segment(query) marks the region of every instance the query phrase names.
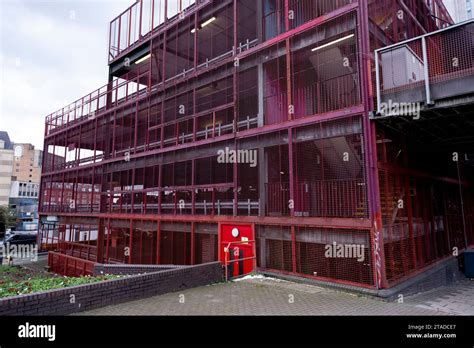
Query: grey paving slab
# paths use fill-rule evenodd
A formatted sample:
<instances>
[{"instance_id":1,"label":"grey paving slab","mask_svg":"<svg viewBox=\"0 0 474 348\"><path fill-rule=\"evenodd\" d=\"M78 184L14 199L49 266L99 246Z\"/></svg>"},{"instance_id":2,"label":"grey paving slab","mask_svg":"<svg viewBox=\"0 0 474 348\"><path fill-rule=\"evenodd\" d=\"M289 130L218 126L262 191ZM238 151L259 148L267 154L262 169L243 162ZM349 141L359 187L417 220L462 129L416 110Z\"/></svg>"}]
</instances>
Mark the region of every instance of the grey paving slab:
<instances>
[{"instance_id":1,"label":"grey paving slab","mask_svg":"<svg viewBox=\"0 0 474 348\"><path fill-rule=\"evenodd\" d=\"M474 315L474 281L466 279L462 281L448 286L441 287L422 293L408 297L406 303L416 307L440 312L444 314L465 315Z\"/></svg>"},{"instance_id":2,"label":"grey paving slab","mask_svg":"<svg viewBox=\"0 0 474 348\"><path fill-rule=\"evenodd\" d=\"M405 298L403 303L393 302L386 302L375 298L357 295L345 292L270 278L255 277L232 282L218 284L186 290L182 292L162 295L79 313L81 315L466 315L471 314L474 307L474 282L463 282L454 286L441 288L425 293ZM443 298L448 294L453 298Z\"/></svg>"}]
</instances>

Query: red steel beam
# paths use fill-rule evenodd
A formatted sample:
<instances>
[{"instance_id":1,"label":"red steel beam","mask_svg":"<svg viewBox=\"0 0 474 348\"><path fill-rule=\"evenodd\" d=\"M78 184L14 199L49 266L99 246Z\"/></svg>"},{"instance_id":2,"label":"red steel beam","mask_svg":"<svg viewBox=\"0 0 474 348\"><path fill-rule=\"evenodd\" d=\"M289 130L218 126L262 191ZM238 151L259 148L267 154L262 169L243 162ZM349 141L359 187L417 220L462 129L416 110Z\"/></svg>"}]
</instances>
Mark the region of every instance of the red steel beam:
<instances>
[{"instance_id":1,"label":"red steel beam","mask_svg":"<svg viewBox=\"0 0 474 348\"><path fill-rule=\"evenodd\" d=\"M156 214L144 215L138 214L116 213L101 213L92 215L87 213L55 213L46 214L41 212L42 216L52 215L60 217L79 217L102 218L107 218L121 220L129 220L162 221L199 222L208 222L212 223L225 222L234 223L234 222L276 225L301 225L347 229L366 230L371 228L372 224L369 219L351 218L315 217L283 217L253 216L207 215L179 215L179 217L173 214L164 214L160 215Z\"/></svg>"}]
</instances>

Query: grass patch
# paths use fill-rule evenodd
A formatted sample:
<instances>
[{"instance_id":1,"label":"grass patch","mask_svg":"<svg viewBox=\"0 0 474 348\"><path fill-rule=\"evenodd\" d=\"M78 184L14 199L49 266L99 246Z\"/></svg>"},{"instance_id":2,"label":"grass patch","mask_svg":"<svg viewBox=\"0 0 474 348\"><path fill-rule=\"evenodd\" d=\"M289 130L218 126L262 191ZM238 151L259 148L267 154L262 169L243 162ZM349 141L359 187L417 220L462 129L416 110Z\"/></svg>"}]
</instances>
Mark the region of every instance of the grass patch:
<instances>
[{"instance_id":1,"label":"grass patch","mask_svg":"<svg viewBox=\"0 0 474 348\"><path fill-rule=\"evenodd\" d=\"M73 277L59 276L54 274L43 272L37 272L17 266L0 266L0 298L24 294L28 294L42 291L92 283L112 279L123 277L119 275L103 275L94 277L90 276Z\"/></svg>"}]
</instances>

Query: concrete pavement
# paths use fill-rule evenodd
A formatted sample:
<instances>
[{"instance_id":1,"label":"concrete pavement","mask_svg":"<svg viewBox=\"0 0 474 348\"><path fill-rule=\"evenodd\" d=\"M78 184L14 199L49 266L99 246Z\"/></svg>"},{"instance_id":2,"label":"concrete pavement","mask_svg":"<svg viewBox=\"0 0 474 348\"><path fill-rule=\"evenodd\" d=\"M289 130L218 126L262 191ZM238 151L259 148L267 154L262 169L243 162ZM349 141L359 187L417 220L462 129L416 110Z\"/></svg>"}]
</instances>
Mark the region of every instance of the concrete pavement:
<instances>
[{"instance_id":1,"label":"concrete pavement","mask_svg":"<svg viewBox=\"0 0 474 348\"><path fill-rule=\"evenodd\" d=\"M439 288L426 293L404 298L403 303L393 302L388 302L378 299L311 285L297 283L256 275L228 283L222 283L186 290L182 292L167 294L79 313L79 315L448 315L474 315L474 281L467 280L452 286Z\"/></svg>"}]
</instances>

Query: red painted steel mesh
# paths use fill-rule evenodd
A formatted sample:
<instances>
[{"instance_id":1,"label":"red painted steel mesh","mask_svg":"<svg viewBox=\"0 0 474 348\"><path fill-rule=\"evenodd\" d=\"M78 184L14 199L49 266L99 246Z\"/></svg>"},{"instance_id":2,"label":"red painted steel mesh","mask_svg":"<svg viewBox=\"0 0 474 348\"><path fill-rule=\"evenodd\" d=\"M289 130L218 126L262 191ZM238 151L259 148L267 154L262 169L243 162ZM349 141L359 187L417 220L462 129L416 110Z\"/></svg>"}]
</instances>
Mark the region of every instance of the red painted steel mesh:
<instances>
[{"instance_id":1,"label":"red painted steel mesh","mask_svg":"<svg viewBox=\"0 0 474 348\"><path fill-rule=\"evenodd\" d=\"M306 0L290 0L289 3L290 16L290 28L292 29L297 27L313 19L327 14L338 9L343 7L353 2L350 0L324 0L320 1Z\"/></svg>"},{"instance_id":2,"label":"red painted steel mesh","mask_svg":"<svg viewBox=\"0 0 474 348\"><path fill-rule=\"evenodd\" d=\"M259 267L276 270L291 272L293 271L293 265L292 242L290 228L286 226L266 226L258 225L256 227L257 249L257 253L258 257L257 262L257 266Z\"/></svg>"},{"instance_id":3,"label":"red painted steel mesh","mask_svg":"<svg viewBox=\"0 0 474 348\"><path fill-rule=\"evenodd\" d=\"M294 175L295 179L294 188L294 215L299 216L317 216L362 218L368 215L367 204L364 154L362 140L360 118L356 117L337 121L328 122L296 130L294 134Z\"/></svg>"},{"instance_id":4,"label":"red painted steel mesh","mask_svg":"<svg viewBox=\"0 0 474 348\"><path fill-rule=\"evenodd\" d=\"M259 225L257 229L257 267L287 272L296 273L307 276L369 285L373 285L372 259L370 245L370 233L366 230L353 230L331 229L312 227L296 227L294 239L289 227L281 226Z\"/></svg>"},{"instance_id":5,"label":"red painted steel mesh","mask_svg":"<svg viewBox=\"0 0 474 348\"><path fill-rule=\"evenodd\" d=\"M167 264L188 265L192 264L191 255L191 228L190 224L180 223L169 223L171 224L161 225L160 237L160 264Z\"/></svg>"},{"instance_id":6,"label":"red painted steel mesh","mask_svg":"<svg viewBox=\"0 0 474 348\"><path fill-rule=\"evenodd\" d=\"M334 229L308 228L299 227L296 233L296 260L297 272L308 275L371 285L373 284L373 273L372 264L373 264L369 231L363 230L342 230Z\"/></svg>"},{"instance_id":7,"label":"red painted steel mesh","mask_svg":"<svg viewBox=\"0 0 474 348\"><path fill-rule=\"evenodd\" d=\"M269 163L272 163L268 167L268 181L265 185L266 209L266 214L269 216L288 216L290 213L290 196L289 173L289 148L287 144L268 147L265 149Z\"/></svg>"},{"instance_id":8,"label":"red painted steel mesh","mask_svg":"<svg viewBox=\"0 0 474 348\"><path fill-rule=\"evenodd\" d=\"M471 169L466 161L454 162L450 151L439 148L427 148L411 139L407 139L403 136L380 128L378 132L379 180L386 273L390 285L435 262L463 249L472 242L472 191L468 183ZM458 183L458 174L462 181Z\"/></svg>"},{"instance_id":9,"label":"red painted steel mesh","mask_svg":"<svg viewBox=\"0 0 474 348\"><path fill-rule=\"evenodd\" d=\"M130 252L132 264L156 264L157 256L157 226L156 222L151 222L137 221L132 224L132 235L131 233L132 240L131 244L132 248Z\"/></svg>"},{"instance_id":10,"label":"red painted steel mesh","mask_svg":"<svg viewBox=\"0 0 474 348\"><path fill-rule=\"evenodd\" d=\"M462 78L467 76L471 76L474 72L474 23L465 26L430 36L427 39L429 70L430 83L436 83L442 81Z\"/></svg>"},{"instance_id":11,"label":"red painted steel mesh","mask_svg":"<svg viewBox=\"0 0 474 348\"><path fill-rule=\"evenodd\" d=\"M460 203L459 188L455 185L449 185L434 181L402 175L394 171L381 170L379 178L380 182L384 242L386 271L389 282L393 282L416 271L442 258L452 254L454 246L459 250L465 248L462 208ZM472 235L472 225L467 224L467 234Z\"/></svg>"},{"instance_id":12,"label":"red painted steel mesh","mask_svg":"<svg viewBox=\"0 0 474 348\"><path fill-rule=\"evenodd\" d=\"M264 94L263 100L264 106L265 124L269 125L270 124L280 123L288 120L288 102L287 79L287 71L286 56L280 56L263 65L265 79L263 84ZM277 47L273 48L276 50L283 48L283 43Z\"/></svg>"},{"instance_id":13,"label":"red painted steel mesh","mask_svg":"<svg viewBox=\"0 0 474 348\"><path fill-rule=\"evenodd\" d=\"M425 33L424 28L427 32L431 32L450 24L452 20L444 7L442 1L426 1L420 0L404 2L405 6L401 6L397 0L369 0L368 4L369 8L369 19L371 23L371 52L375 51L375 49L418 36Z\"/></svg>"},{"instance_id":14,"label":"red painted steel mesh","mask_svg":"<svg viewBox=\"0 0 474 348\"><path fill-rule=\"evenodd\" d=\"M295 37L292 41L292 74L294 117L299 118L328 112L360 104L360 90L357 45L356 25L355 16L347 15L334 20L324 25L316 27ZM301 48L301 39L308 45Z\"/></svg>"},{"instance_id":15,"label":"red painted steel mesh","mask_svg":"<svg viewBox=\"0 0 474 348\"><path fill-rule=\"evenodd\" d=\"M189 248L190 241L188 235L182 232L161 231L160 252L160 264L190 264L190 252L188 257L187 251Z\"/></svg>"}]
</instances>

